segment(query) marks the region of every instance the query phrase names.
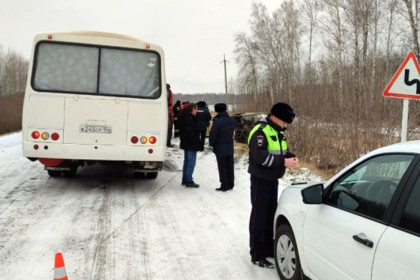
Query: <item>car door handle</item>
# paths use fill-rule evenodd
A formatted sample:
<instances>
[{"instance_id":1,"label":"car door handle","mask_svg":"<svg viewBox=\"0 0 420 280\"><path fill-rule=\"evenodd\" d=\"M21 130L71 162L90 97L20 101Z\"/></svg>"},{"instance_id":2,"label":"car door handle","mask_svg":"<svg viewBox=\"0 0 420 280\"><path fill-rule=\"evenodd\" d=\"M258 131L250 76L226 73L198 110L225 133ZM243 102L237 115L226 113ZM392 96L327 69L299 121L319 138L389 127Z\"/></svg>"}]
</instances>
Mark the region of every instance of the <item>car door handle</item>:
<instances>
[{"instance_id":1,"label":"car door handle","mask_svg":"<svg viewBox=\"0 0 420 280\"><path fill-rule=\"evenodd\" d=\"M357 235L353 235L353 239L360 243L361 243L366 246L370 248L372 248L374 244L371 240L367 239L367 236L363 233L361 233Z\"/></svg>"}]
</instances>

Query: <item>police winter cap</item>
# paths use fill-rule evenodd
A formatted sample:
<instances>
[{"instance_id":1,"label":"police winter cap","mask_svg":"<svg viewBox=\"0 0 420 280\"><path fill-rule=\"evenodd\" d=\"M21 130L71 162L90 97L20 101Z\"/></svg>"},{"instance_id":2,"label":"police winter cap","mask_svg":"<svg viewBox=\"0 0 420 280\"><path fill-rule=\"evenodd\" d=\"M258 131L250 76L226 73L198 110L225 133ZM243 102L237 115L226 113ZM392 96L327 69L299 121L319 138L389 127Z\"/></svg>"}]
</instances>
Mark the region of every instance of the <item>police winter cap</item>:
<instances>
[{"instance_id":1,"label":"police winter cap","mask_svg":"<svg viewBox=\"0 0 420 280\"><path fill-rule=\"evenodd\" d=\"M227 107L225 103L218 103L217 105L216 103L214 107L216 112L222 112L226 111Z\"/></svg>"},{"instance_id":2,"label":"police winter cap","mask_svg":"<svg viewBox=\"0 0 420 280\"><path fill-rule=\"evenodd\" d=\"M197 106L200 107L207 107L207 105L205 101L199 101L198 103L197 101Z\"/></svg>"},{"instance_id":3,"label":"police winter cap","mask_svg":"<svg viewBox=\"0 0 420 280\"><path fill-rule=\"evenodd\" d=\"M295 117L295 114L293 110L288 104L284 103L278 103L274 104L271 110L271 114L282 120L287 123L292 123Z\"/></svg>"}]
</instances>

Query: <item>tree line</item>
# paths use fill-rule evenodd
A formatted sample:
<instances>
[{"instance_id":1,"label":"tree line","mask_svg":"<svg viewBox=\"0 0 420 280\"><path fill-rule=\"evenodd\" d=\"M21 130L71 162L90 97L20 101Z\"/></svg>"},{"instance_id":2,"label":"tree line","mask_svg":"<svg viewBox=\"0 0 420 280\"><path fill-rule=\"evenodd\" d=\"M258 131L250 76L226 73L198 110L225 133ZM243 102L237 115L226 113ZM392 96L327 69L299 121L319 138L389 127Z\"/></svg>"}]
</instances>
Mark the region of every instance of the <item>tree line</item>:
<instances>
[{"instance_id":1,"label":"tree line","mask_svg":"<svg viewBox=\"0 0 420 280\"><path fill-rule=\"evenodd\" d=\"M231 79L229 86L230 92L245 111L268 111L273 103L282 101L290 104L296 111L298 115L297 121L289 128L290 142L296 153L306 160L316 163L320 168L331 169L338 169L368 151L383 145L399 141L398 133L401 125L402 100L382 97L382 92L410 50L418 57L420 53L418 31L420 24L420 13L419 0L284 0L276 10L270 14L263 3L253 2L249 24L250 30L235 33L235 59L240 68L237 77ZM410 129L420 124L419 102L410 101ZM407 138L412 139L419 136L410 134Z\"/></svg>"},{"instance_id":2,"label":"tree line","mask_svg":"<svg viewBox=\"0 0 420 280\"><path fill-rule=\"evenodd\" d=\"M8 132L20 130L21 128L21 119L23 103L23 98L26 84L28 67L28 61L21 55L15 51L11 50L5 51L2 45L0 45L0 134Z\"/></svg>"}]
</instances>

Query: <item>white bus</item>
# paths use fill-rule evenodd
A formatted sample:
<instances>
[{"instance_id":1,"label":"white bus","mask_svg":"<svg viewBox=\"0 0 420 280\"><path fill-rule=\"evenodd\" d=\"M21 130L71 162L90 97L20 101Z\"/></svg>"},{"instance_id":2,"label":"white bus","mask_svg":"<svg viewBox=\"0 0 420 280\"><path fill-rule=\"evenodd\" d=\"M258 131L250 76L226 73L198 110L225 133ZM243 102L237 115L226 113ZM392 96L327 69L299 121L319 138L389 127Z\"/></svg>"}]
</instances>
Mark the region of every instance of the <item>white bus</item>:
<instances>
[{"instance_id":1,"label":"white bus","mask_svg":"<svg viewBox=\"0 0 420 280\"><path fill-rule=\"evenodd\" d=\"M76 175L77 167L97 162L123 164L133 169L135 175L154 179L162 168L165 154L168 126L168 105L163 51L160 46L135 38L118 34L84 31L78 32L40 34L35 36L29 68L22 118L22 135L23 155L31 160L39 160L45 167L51 177Z\"/></svg>"}]
</instances>

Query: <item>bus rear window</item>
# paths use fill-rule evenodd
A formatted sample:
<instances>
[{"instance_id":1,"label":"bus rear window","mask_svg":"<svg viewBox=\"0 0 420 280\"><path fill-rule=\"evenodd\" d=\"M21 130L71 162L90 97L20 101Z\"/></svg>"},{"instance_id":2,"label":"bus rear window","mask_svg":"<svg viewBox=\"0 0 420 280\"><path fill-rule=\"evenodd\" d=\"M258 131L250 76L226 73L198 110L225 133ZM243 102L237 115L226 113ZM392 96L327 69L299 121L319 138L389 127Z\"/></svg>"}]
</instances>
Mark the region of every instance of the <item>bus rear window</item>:
<instances>
[{"instance_id":1,"label":"bus rear window","mask_svg":"<svg viewBox=\"0 0 420 280\"><path fill-rule=\"evenodd\" d=\"M160 61L159 56L156 52L128 49L109 48L98 46L91 46L49 42L42 42L37 45L35 57L35 61L32 79L32 87L38 91L62 92L67 93L107 95L124 96L146 98L157 98L161 95L160 83Z\"/></svg>"}]
</instances>

